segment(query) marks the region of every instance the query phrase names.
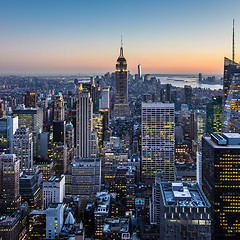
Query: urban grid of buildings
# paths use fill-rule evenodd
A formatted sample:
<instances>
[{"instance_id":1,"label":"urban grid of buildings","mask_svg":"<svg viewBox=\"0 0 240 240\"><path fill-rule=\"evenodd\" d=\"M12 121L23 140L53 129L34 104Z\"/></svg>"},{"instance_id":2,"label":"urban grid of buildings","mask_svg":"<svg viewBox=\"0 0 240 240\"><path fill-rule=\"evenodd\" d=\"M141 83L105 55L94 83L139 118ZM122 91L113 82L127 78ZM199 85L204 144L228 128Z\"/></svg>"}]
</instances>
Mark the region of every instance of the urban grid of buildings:
<instances>
[{"instance_id":1,"label":"urban grid of buildings","mask_svg":"<svg viewBox=\"0 0 240 240\"><path fill-rule=\"evenodd\" d=\"M240 65L233 59L225 58L223 79L217 80L214 76L205 78L199 73L199 83L212 83L223 80L223 89L215 90L203 88L193 88L189 85L178 87L162 83L158 76L147 74L143 75L140 63L137 68L137 74L133 75L127 70L127 62L121 45L116 64L116 71L102 76L34 77L4 76L0 78L0 240L46 239L75 240L92 239L116 239L203 240L240 239L240 90Z\"/></svg>"}]
</instances>

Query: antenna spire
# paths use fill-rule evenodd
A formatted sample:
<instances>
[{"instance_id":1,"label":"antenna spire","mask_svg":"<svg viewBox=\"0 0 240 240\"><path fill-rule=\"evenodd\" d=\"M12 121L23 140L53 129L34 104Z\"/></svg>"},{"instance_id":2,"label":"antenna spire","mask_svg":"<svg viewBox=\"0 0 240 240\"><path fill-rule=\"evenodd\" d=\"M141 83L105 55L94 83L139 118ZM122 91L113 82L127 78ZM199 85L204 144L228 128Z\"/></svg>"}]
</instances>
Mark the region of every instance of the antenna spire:
<instances>
[{"instance_id":1,"label":"antenna spire","mask_svg":"<svg viewBox=\"0 0 240 240\"><path fill-rule=\"evenodd\" d=\"M234 46L235 48L234 43L235 39L234 38L234 18L233 20L233 37L232 50L232 61L235 61L235 51Z\"/></svg>"},{"instance_id":2,"label":"antenna spire","mask_svg":"<svg viewBox=\"0 0 240 240\"><path fill-rule=\"evenodd\" d=\"M120 57L123 57L123 47L122 34L121 37L121 44L120 53Z\"/></svg>"}]
</instances>

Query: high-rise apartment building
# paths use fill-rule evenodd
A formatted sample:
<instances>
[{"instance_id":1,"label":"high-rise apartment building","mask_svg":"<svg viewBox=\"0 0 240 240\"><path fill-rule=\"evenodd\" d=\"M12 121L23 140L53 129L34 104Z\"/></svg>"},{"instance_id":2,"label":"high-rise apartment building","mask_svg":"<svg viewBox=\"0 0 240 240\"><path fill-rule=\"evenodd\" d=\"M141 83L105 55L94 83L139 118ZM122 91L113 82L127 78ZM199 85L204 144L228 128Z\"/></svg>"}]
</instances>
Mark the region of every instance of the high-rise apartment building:
<instances>
[{"instance_id":1,"label":"high-rise apartment building","mask_svg":"<svg viewBox=\"0 0 240 240\"><path fill-rule=\"evenodd\" d=\"M11 213L19 207L21 202L21 198L19 192L19 188L20 160L18 160L14 154L1 154L0 157L0 213Z\"/></svg>"},{"instance_id":2,"label":"high-rise apartment building","mask_svg":"<svg viewBox=\"0 0 240 240\"><path fill-rule=\"evenodd\" d=\"M210 133L214 133L216 134L221 133L222 127L222 100L223 100L221 96L217 96L219 97L213 97L211 102L208 103L206 107L206 132Z\"/></svg>"},{"instance_id":3,"label":"high-rise apartment building","mask_svg":"<svg viewBox=\"0 0 240 240\"><path fill-rule=\"evenodd\" d=\"M29 132L29 128L25 127L26 126L21 126L21 127L17 129L13 137L13 152L16 156L17 159L20 160L20 169L23 171L32 168L33 164L33 148L32 133Z\"/></svg>"},{"instance_id":4,"label":"high-rise apartment building","mask_svg":"<svg viewBox=\"0 0 240 240\"><path fill-rule=\"evenodd\" d=\"M143 182L149 182L153 183L155 178L156 172L157 170L161 170L165 181L174 181L174 161L175 129L175 122L174 103L142 103L142 165L142 176Z\"/></svg>"},{"instance_id":5,"label":"high-rise apartment building","mask_svg":"<svg viewBox=\"0 0 240 240\"><path fill-rule=\"evenodd\" d=\"M36 157L37 153L37 140L38 134L42 132L43 128L43 109L39 108L25 108L24 106L20 106L13 110L13 114L14 116L18 116L19 126L23 126L24 125L29 128L29 130L33 135L33 156Z\"/></svg>"},{"instance_id":6,"label":"high-rise apartment building","mask_svg":"<svg viewBox=\"0 0 240 240\"><path fill-rule=\"evenodd\" d=\"M202 142L202 155L203 189L212 207L212 239L220 240L223 239L240 239L240 233L239 215L240 195L240 175L239 171L240 167L240 134L232 133L226 133L222 134L212 134L211 137L204 136Z\"/></svg>"},{"instance_id":7,"label":"high-rise apartment building","mask_svg":"<svg viewBox=\"0 0 240 240\"><path fill-rule=\"evenodd\" d=\"M125 58L123 54L123 48L121 45L120 51L120 55L118 59L117 59L115 76L116 94L115 102L114 107L114 116L117 117L124 117L129 115L128 93L128 80L127 63Z\"/></svg>"},{"instance_id":8,"label":"high-rise apartment building","mask_svg":"<svg viewBox=\"0 0 240 240\"><path fill-rule=\"evenodd\" d=\"M8 117L0 118L0 153L4 152L8 154L11 153L13 153L13 136L18 127L18 117L16 116L6 116Z\"/></svg>"},{"instance_id":9,"label":"high-rise apartment building","mask_svg":"<svg viewBox=\"0 0 240 240\"><path fill-rule=\"evenodd\" d=\"M37 107L36 102L36 91L26 91L25 93L24 104L26 108L35 108Z\"/></svg>"}]
</instances>

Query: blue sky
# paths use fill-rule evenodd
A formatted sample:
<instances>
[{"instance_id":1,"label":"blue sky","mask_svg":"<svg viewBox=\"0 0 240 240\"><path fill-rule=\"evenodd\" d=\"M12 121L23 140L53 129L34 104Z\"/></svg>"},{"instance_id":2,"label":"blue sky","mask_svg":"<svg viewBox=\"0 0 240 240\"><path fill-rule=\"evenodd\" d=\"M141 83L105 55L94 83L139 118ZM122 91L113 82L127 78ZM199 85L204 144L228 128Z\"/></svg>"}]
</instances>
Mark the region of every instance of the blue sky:
<instances>
[{"instance_id":1,"label":"blue sky","mask_svg":"<svg viewBox=\"0 0 240 240\"><path fill-rule=\"evenodd\" d=\"M0 28L1 32L0 43L0 73L84 73L114 71L115 63L119 50L121 34L123 34L124 52L127 59L129 68L132 72L136 72L137 64L141 63L143 72L173 73L178 72L194 73L203 72L222 73L223 59L225 55L231 58L232 26L232 19L235 18L235 27L236 59L240 60L240 19L238 18L240 6L240 1L233 0L229 1L216 0L208 1L180 0L166 1L139 1L135 0L123 1L94 0L86 1L59 0L23 1L1 1L0 14Z\"/></svg>"}]
</instances>

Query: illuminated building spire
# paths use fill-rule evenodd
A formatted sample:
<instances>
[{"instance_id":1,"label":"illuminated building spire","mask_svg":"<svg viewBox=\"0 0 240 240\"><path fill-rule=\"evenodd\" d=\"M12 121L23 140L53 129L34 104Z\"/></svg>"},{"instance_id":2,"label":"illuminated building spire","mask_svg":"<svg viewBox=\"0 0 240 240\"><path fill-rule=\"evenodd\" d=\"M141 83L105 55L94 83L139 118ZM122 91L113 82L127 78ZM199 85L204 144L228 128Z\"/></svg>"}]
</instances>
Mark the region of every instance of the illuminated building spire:
<instances>
[{"instance_id":1,"label":"illuminated building spire","mask_svg":"<svg viewBox=\"0 0 240 240\"><path fill-rule=\"evenodd\" d=\"M235 38L234 40L234 18L233 20L233 39L232 52L232 61L235 61L235 55L234 42Z\"/></svg>"}]
</instances>

